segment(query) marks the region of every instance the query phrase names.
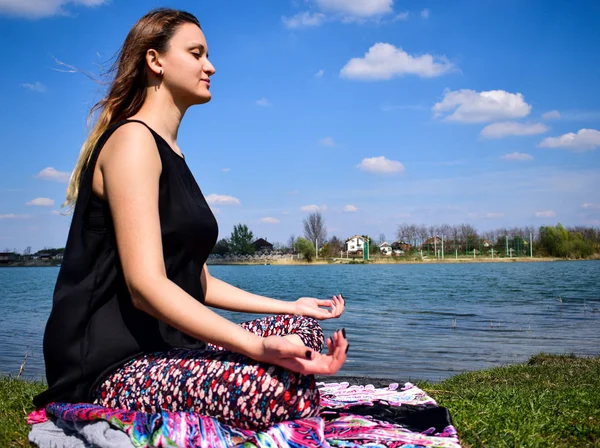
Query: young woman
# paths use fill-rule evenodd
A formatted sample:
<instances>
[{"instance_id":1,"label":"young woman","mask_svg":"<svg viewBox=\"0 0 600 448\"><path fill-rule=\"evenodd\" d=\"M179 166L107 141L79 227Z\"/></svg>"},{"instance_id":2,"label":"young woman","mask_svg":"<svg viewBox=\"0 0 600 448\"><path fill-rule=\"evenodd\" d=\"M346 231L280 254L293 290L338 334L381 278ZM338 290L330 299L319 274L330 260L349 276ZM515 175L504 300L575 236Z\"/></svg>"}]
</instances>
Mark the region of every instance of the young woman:
<instances>
[{"instance_id":1,"label":"young woman","mask_svg":"<svg viewBox=\"0 0 600 448\"><path fill-rule=\"evenodd\" d=\"M33 399L38 407L53 401L72 402L92 402L104 406L151 412L163 410L186 411L212 416L241 428L258 429L279 421L312 416L318 412L319 399L313 374L334 374L344 365L348 344L343 329L327 340L328 354L320 354L324 334L315 319L339 318L345 308L341 294L327 301L303 297L292 303L250 294L211 276L205 263L217 239L218 226L177 144L178 129L188 107L210 101L210 78L216 71L208 59L208 46L197 19L189 13L161 8L142 17L129 32L115 65L116 73L107 96L94 107L100 114L81 152L67 192L67 204L75 207L63 261L54 292L53 307L44 334L44 352L49 389ZM236 326L208 308L212 307L236 311L262 313L275 315Z\"/></svg>"}]
</instances>

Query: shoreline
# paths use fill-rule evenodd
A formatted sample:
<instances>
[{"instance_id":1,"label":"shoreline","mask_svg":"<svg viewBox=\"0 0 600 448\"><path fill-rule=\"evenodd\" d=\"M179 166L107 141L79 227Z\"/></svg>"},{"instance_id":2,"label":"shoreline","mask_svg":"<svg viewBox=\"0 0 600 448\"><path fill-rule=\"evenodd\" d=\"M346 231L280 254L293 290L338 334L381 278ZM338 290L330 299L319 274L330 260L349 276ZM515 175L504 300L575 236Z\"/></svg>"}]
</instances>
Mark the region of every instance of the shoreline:
<instances>
[{"instance_id":1,"label":"shoreline","mask_svg":"<svg viewBox=\"0 0 600 448\"><path fill-rule=\"evenodd\" d=\"M291 266L310 266L344 264L361 265L392 265L415 264L452 264L475 263L521 263L544 262L571 261L598 261L599 258L574 259L546 257L496 258L478 257L480 258L468 258L424 259L420 260L414 259L404 259L396 260L378 259L365 261L361 259L337 259L315 260L308 262L301 260L293 260L287 259L283 260L241 261L215 261L211 260L207 261L207 265L241 265L239 266L262 265Z\"/></svg>"},{"instance_id":2,"label":"shoreline","mask_svg":"<svg viewBox=\"0 0 600 448\"><path fill-rule=\"evenodd\" d=\"M311 266L341 264L366 265L391 265L414 264L453 264L476 263L521 263L544 262L571 261L596 261L600 260L600 256L596 255L589 258L577 259L546 257L524 257L502 258L480 257L474 258L470 257L437 259L433 258L413 259L415 258L390 259L378 258L365 261L361 259L348 259L344 258L328 259L319 259L309 262L302 260L291 259L275 260L270 259L253 261L246 260L242 261L234 261L208 260L206 265L238 265L242 266L259 265L296 266ZM60 267L61 263L57 260L50 261L38 261L14 262L0 265L0 268L29 267Z\"/></svg>"}]
</instances>

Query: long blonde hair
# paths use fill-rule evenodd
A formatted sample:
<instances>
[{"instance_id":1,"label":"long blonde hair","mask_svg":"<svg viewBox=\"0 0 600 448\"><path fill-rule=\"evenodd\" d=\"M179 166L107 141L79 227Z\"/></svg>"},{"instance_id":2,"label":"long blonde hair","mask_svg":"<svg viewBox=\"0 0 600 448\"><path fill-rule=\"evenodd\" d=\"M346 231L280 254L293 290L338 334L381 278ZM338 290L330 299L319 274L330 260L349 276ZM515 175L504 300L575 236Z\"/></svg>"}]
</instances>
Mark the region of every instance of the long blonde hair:
<instances>
[{"instance_id":1,"label":"long blonde hair","mask_svg":"<svg viewBox=\"0 0 600 448\"><path fill-rule=\"evenodd\" d=\"M133 115L138 112L145 100L148 81L146 71L146 54L149 49L153 49L160 53L166 52L171 38L179 26L186 23L191 23L200 27L200 23L192 14L182 11L165 8L159 8L151 11L145 15L131 28L115 61L109 72L115 74L114 78L110 85L108 94L93 107L90 112L90 119L98 111L98 117L81 149L77 162L71 176L67 190L66 199L63 206L72 209L75 205L79 191L79 186L82 175L88 165L94 150L100 138L110 125Z\"/></svg>"}]
</instances>

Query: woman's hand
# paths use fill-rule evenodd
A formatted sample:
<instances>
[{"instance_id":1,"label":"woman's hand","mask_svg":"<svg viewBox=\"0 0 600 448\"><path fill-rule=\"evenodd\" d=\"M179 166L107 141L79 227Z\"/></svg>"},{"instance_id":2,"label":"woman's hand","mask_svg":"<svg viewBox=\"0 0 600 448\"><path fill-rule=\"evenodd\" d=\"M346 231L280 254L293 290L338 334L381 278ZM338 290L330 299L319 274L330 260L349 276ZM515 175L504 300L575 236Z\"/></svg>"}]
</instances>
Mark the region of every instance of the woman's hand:
<instances>
[{"instance_id":1,"label":"woman's hand","mask_svg":"<svg viewBox=\"0 0 600 448\"><path fill-rule=\"evenodd\" d=\"M279 336L272 336L263 338L262 342L261 353L251 357L259 361L280 366L305 375L311 374L328 375L333 375L341 368L345 361L349 345L345 335L345 329L335 331L327 340L328 354L322 354L314 351L308 347L297 345Z\"/></svg>"},{"instance_id":2,"label":"woman's hand","mask_svg":"<svg viewBox=\"0 0 600 448\"><path fill-rule=\"evenodd\" d=\"M340 317L344 311L345 301L340 293L338 296L333 296L333 300L322 300L314 298L304 297L300 298L294 302L294 314L314 318L318 320L322 320ZM320 308L322 307L329 307L327 308Z\"/></svg>"}]
</instances>

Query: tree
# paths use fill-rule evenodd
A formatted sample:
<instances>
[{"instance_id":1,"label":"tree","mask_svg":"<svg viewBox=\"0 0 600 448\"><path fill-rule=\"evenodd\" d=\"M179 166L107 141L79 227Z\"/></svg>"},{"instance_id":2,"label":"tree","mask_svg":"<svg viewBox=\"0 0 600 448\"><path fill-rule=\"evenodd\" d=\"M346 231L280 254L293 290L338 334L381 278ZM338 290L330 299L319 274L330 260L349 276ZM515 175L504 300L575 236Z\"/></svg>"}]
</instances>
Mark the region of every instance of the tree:
<instances>
[{"instance_id":1,"label":"tree","mask_svg":"<svg viewBox=\"0 0 600 448\"><path fill-rule=\"evenodd\" d=\"M296 238L295 235L291 234L289 238L287 244L287 245L289 249L292 253L295 251L294 245L295 245Z\"/></svg>"},{"instance_id":2,"label":"tree","mask_svg":"<svg viewBox=\"0 0 600 448\"><path fill-rule=\"evenodd\" d=\"M327 256L331 257L335 257L339 256L344 247L344 242L342 242L337 236L333 236L327 244Z\"/></svg>"},{"instance_id":3,"label":"tree","mask_svg":"<svg viewBox=\"0 0 600 448\"><path fill-rule=\"evenodd\" d=\"M233 232L232 232L229 243L230 251L235 254L242 255L249 255L254 253L255 249L252 243L254 239L254 235L248 228L245 224L239 224L234 226Z\"/></svg>"},{"instance_id":4,"label":"tree","mask_svg":"<svg viewBox=\"0 0 600 448\"><path fill-rule=\"evenodd\" d=\"M298 238L296 241L296 247L298 251L303 257L307 262L311 262L316 253L315 248L312 242L306 239L302 238Z\"/></svg>"},{"instance_id":5,"label":"tree","mask_svg":"<svg viewBox=\"0 0 600 448\"><path fill-rule=\"evenodd\" d=\"M217 242L212 251L213 254L224 255L226 255L230 250L230 245L228 240L224 238Z\"/></svg>"},{"instance_id":6,"label":"tree","mask_svg":"<svg viewBox=\"0 0 600 448\"><path fill-rule=\"evenodd\" d=\"M307 218L303 220L304 226L304 237L314 245L317 239L320 245L324 245L326 241L327 234L324 220L320 211L318 211L309 214Z\"/></svg>"}]
</instances>

